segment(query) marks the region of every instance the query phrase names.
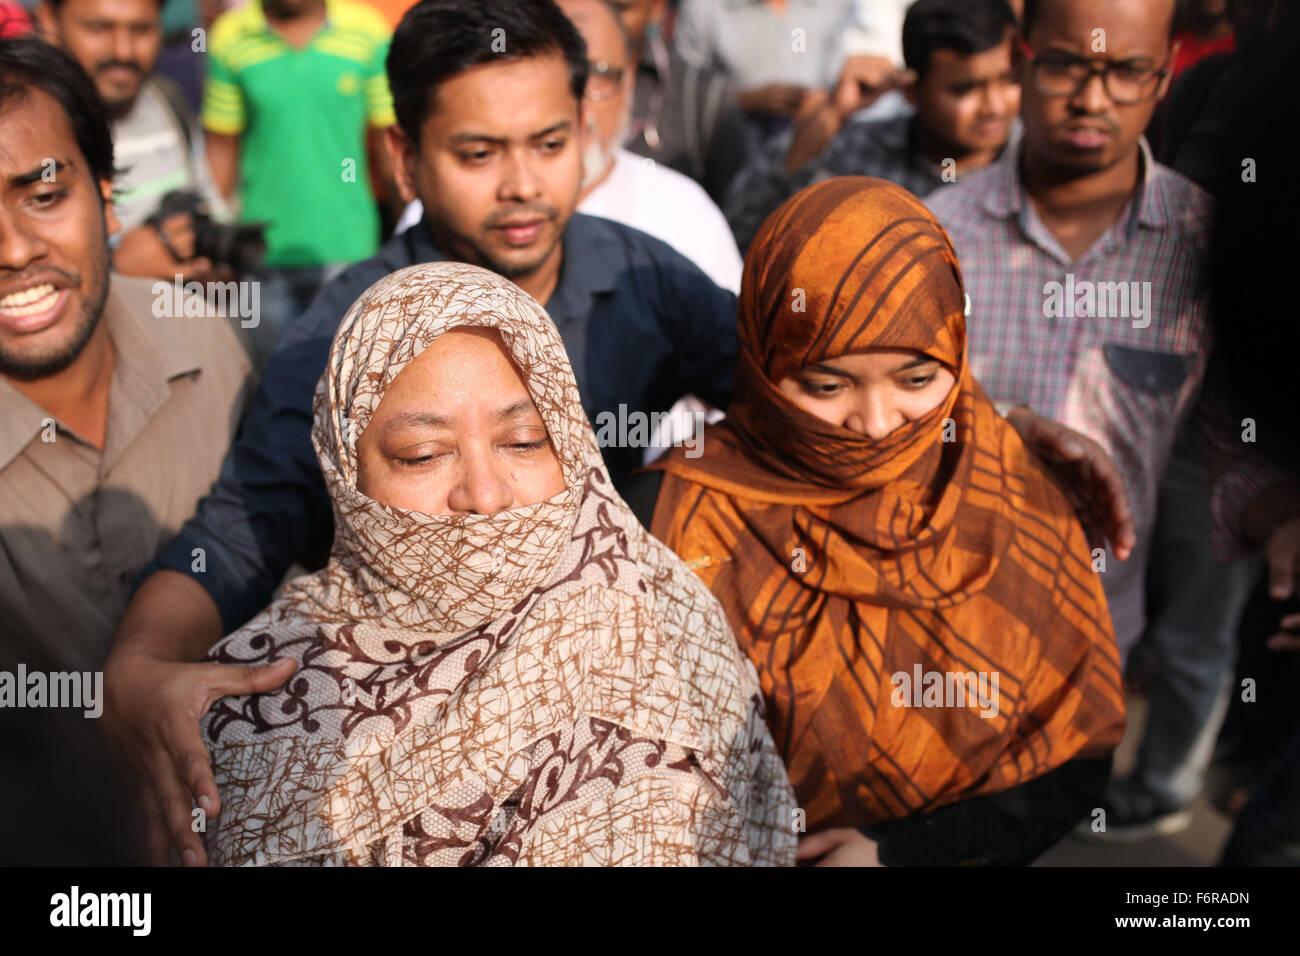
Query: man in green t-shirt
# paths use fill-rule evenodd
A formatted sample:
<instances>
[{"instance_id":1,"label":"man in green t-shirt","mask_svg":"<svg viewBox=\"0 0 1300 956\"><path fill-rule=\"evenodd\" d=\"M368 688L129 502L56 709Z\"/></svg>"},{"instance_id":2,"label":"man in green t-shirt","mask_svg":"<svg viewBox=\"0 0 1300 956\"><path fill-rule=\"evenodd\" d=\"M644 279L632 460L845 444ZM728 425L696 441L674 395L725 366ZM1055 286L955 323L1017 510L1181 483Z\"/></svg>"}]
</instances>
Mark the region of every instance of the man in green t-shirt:
<instances>
[{"instance_id":1,"label":"man in green t-shirt","mask_svg":"<svg viewBox=\"0 0 1300 956\"><path fill-rule=\"evenodd\" d=\"M225 13L214 23L208 43L208 70L202 112L213 176L224 196L240 195L242 221L266 223L266 270L261 276L262 340L256 344L260 359L270 352L280 331L309 305L319 287L348 264L372 255L380 244L380 219L372 188L368 154L387 162L377 134L395 121L384 65L391 31L375 10L357 0L251 0L245 5Z\"/></svg>"}]
</instances>

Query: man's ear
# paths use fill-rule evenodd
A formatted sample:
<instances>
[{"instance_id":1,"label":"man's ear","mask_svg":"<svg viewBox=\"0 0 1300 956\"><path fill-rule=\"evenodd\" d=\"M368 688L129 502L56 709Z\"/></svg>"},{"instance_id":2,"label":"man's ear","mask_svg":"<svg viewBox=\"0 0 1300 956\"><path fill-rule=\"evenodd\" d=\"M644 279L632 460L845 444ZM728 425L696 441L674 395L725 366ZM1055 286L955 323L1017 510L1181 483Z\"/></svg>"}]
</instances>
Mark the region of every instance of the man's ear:
<instances>
[{"instance_id":1,"label":"man's ear","mask_svg":"<svg viewBox=\"0 0 1300 956\"><path fill-rule=\"evenodd\" d=\"M101 178L98 182L103 203L106 231L108 235L113 235L121 231L121 224L116 214L113 196L113 182L111 178Z\"/></svg>"},{"instance_id":2,"label":"man's ear","mask_svg":"<svg viewBox=\"0 0 1300 956\"><path fill-rule=\"evenodd\" d=\"M1158 100L1163 100L1167 94L1170 87L1173 81L1173 65L1177 60L1181 45L1181 39L1172 44L1167 62L1168 64L1168 71L1161 82L1156 98Z\"/></svg>"},{"instance_id":3,"label":"man's ear","mask_svg":"<svg viewBox=\"0 0 1300 956\"><path fill-rule=\"evenodd\" d=\"M919 96L919 87L921 80L917 73L909 70L905 72L900 90L907 103L915 109Z\"/></svg>"},{"instance_id":4,"label":"man's ear","mask_svg":"<svg viewBox=\"0 0 1300 956\"><path fill-rule=\"evenodd\" d=\"M33 12L36 25L39 31L47 40L58 41L59 37L58 23L53 9L47 1L43 0L35 6Z\"/></svg>"},{"instance_id":5,"label":"man's ear","mask_svg":"<svg viewBox=\"0 0 1300 956\"><path fill-rule=\"evenodd\" d=\"M1007 41L1010 45L1010 58L1013 71L1018 73L1029 60L1025 53L1027 41L1023 34L1017 29L1013 27L1007 27Z\"/></svg>"},{"instance_id":6,"label":"man's ear","mask_svg":"<svg viewBox=\"0 0 1300 956\"><path fill-rule=\"evenodd\" d=\"M388 154L393 175L403 202L408 203L419 197L416 187L416 167L418 163L418 151L403 128L398 123L385 128L384 144Z\"/></svg>"},{"instance_id":7,"label":"man's ear","mask_svg":"<svg viewBox=\"0 0 1300 956\"><path fill-rule=\"evenodd\" d=\"M576 138L580 149L585 151L587 144L587 138L592 134L591 127L594 117L589 113L585 97L578 100L578 117Z\"/></svg>"}]
</instances>

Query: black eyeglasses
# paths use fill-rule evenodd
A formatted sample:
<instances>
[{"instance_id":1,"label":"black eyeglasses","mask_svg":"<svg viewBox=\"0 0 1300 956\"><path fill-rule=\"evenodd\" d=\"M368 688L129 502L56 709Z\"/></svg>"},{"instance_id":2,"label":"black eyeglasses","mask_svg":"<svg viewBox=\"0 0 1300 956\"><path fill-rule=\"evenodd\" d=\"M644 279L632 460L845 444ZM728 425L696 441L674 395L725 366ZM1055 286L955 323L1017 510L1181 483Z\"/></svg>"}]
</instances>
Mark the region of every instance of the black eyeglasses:
<instances>
[{"instance_id":1,"label":"black eyeglasses","mask_svg":"<svg viewBox=\"0 0 1300 956\"><path fill-rule=\"evenodd\" d=\"M1125 62L1109 62L1103 66L1094 65L1093 61L1068 54L1055 52L1037 55L1022 37L1017 41L1023 54L1030 62L1035 86L1040 93L1049 96L1072 96L1089 83L1094 75L1101 75L1106 94L1116 105L1130 105L1149 100L1156 96L1163 81L1169 73L1169 59L1159 68L1135 66Z\"/></svg>"},{"instance_id":2,"label":"black eyeglasses","mask_svg":"<svg viewBox=\"0 0 1300 956\"><path fill-rule=\"evenodd\" d=\"M625 72L624 68L612 66L607 61L589 61L589 73L585 96L594 104L617 95Z\"/></svg>"}]
</instances>

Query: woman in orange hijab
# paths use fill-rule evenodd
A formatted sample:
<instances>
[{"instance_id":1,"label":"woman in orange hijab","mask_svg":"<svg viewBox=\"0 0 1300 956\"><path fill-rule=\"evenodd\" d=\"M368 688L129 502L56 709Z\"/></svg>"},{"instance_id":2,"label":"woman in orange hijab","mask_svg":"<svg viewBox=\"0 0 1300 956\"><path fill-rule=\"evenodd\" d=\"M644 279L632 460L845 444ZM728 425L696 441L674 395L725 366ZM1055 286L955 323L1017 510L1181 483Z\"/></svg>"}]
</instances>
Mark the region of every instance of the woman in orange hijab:
<instances>
[{"instance_id":1,"label":"woman in orange hijab","mask_svg":"<svg viewBox=\"0 0 1300 956\"><path fill-rule=\"evenodd\" d=\"M1083 529L1062 492L985 396L966 362L965 292L953 247L940 225L912 194L881 180L854 177L830 180L796 194L765 222L748 254L738 309L740 356L735 399L724 421L704 432L702 458L678 452L654 467L663 473L651 526L710 586L760 673L771 727L807 819L801 857L841 862L919 863L1030 862L1096 805L1125 723L1120 667L1108 610Z\"/></svg>"}]
</instances>

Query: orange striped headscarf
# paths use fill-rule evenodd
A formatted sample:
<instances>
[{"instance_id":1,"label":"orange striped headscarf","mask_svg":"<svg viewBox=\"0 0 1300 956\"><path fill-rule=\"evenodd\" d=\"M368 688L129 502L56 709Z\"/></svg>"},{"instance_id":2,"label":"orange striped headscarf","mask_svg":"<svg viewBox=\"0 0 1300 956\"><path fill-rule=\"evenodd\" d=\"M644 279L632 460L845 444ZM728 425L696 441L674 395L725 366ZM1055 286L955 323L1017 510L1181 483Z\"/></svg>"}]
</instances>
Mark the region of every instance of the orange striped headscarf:
<instances>
[{"instance_id":1,"label":"orange striped headscarf","mask_svg":"<svg viewBox=\"0 0 1300 956\"><path fill-rule=\"evenodd\" d=\"M963 282L950 239L919 199L882 180L854 177L829 180L796 194L766 221L748 254L738 309L740 352L736 397L725 421L705 432L699 459L677 453L657 467L666 472L654 515L653 530L698 571L720 600L742 645L759 669L774 735L811 828L883 822L1028 781L1076 757L1098 757L1117 746L1125 726L1120 667L1106 602L1081 526L1060 490L986 398L967 366ZM871 348L912 349L936 359L954 371L957 383L937 409L878 440L831 424L795 407L776 384L798 368Z\"/></svg>"}]
</instances>

